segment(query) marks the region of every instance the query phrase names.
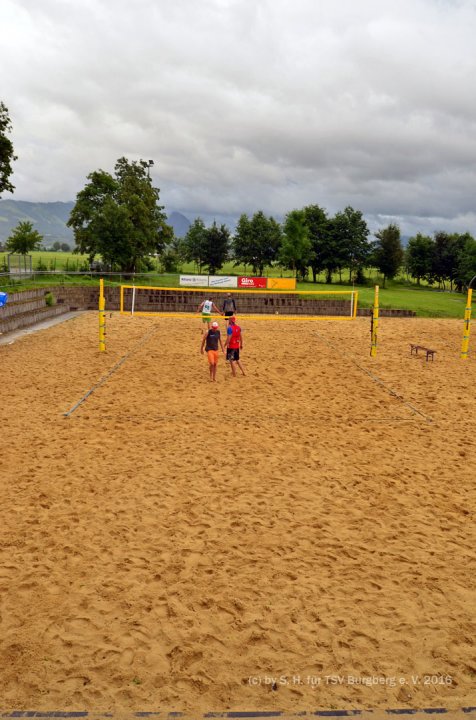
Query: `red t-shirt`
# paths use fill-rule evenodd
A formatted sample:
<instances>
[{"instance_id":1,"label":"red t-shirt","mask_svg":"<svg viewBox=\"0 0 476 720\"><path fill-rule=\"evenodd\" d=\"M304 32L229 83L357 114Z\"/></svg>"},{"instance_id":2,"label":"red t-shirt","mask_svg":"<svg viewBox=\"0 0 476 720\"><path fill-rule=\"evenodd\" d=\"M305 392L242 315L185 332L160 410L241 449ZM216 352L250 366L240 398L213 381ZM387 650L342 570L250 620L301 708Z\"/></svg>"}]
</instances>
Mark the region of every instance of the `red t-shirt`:
<instances>
[{"instance_id":1,"label":"red t-shirt","mask_svg":"<svg viewBox=\"0 0 476 720\"><path fill-rule=\"evenodd\" d=\"M231 349L238 349L240 346L241 332L241 328L235 324L234 324L229 327L227 332L230 337L229 340L228 347Z\"/></svg>"}]
</instances>

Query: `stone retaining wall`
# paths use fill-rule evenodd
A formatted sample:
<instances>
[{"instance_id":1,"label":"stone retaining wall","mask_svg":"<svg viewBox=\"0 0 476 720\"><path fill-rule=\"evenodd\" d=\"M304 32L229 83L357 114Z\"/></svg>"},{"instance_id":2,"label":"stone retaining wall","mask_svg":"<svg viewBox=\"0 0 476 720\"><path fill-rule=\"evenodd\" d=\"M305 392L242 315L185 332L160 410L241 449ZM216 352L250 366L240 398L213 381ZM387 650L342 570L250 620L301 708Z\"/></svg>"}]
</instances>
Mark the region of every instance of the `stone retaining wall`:
<instances>
[{"instance_id":1,"label":"stone retaining wall","mask_svg":"<svg viewBox=\"0 0 476 720\"><path fill-rule=\"evenodd\" d=\"M46 302L47 289L42 289L13 293L9 293L8 303L0 309L0 332L5 333L9 332L38 323L51 318L56 317L69 311L69 305L63 301L59 300L53 305L48 305Z\"/></svg>"}]
</instances>

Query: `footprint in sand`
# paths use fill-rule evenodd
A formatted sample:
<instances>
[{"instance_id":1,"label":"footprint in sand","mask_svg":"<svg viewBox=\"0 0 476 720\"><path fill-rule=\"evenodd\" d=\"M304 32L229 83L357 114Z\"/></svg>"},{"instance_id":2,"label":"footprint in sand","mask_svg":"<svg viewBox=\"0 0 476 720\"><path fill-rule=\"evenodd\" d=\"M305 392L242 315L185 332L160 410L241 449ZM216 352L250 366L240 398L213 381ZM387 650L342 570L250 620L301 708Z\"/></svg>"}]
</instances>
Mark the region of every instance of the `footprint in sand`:
<instances>
[{"instance_id":1,"label":"footprint in sand","mask_svg":"<svg viewBox=\"0 0 476 720\"><path fill-rule=\"evenodd\" d=\"M130 648L125 648L121 653L119 659L119 664L123 666L129 666L133 663L135 655L134 651Z\"/></svg>"},{"instance_id":2,"label":"footprint in sand","mask_svg":"<svg viewBox=\"0 0 476 720\"><path fill-rule=\"evenodd\" d=\"M117 658L121 651L105 648L97 650L93 653L93 661L98 664L104 664L112 661L117 659Z\"/></svg>"},{"instance_id":3,"label":"footprint in sand","mask_svg":"<svg viewBox=\"0 0 476 720\"><path fill-rule=\"evenodd\" d=\"M65 690L69 692L78 691L91 682L90 678L86 676L74 676L58 681L61 685L62 690Z\"/></svg>"},{"instance_id":4,"label":"footprint in sand","mask_svg":"<svg viewBox=\"0 0 476 720\"><path fill-rule=\"evenodd\" d=\"M76 618L65 621L64 625L64 629L68 632L75 634L80 634L93 629L97 629L97 626L88 618Z\"/></svg>"}]
</instances>

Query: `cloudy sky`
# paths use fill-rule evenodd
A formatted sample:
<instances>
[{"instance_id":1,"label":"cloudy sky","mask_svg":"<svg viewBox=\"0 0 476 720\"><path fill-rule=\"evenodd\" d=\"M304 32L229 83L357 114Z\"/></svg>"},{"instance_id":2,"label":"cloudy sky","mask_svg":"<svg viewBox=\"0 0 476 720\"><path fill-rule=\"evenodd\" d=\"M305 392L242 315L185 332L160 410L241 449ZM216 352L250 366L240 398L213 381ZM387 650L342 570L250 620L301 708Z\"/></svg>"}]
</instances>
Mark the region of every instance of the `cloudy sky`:
<instances>
[{"instance_id":1,"label":"cloudy sky","mask_svg":"<svg viewBox=\"0 0 476 720\"><path fill-rule=\"evenodd\" d=\"M332 214L348 205L362 210L372 230L398 221L403 234L441 230L476 232L476 0L188 0L1 0L0 98L8 108L13 125L12 138L18 159L12 179L16 189L13 199L36 201L73 200L85 183L87 174L100 168L111 172L118 157L154 159L153 177L167 211L230 220L259 209L280 219L287 211L315 202Z\"/></svg>"}]
</instances>

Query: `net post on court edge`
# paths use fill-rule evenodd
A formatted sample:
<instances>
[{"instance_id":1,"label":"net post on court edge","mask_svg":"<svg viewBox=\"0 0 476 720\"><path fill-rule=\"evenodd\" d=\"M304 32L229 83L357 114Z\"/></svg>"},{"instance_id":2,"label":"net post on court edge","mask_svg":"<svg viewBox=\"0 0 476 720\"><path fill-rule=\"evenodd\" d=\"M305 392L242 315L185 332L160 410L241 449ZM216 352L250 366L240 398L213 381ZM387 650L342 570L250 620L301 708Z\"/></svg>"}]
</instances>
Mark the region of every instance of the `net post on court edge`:
<instances>
[{"instance_id":1,"label":"net post on court edge","mask_svg":"<svg viewBox=\"0 0 476 720\"><path fill-rule=\"evenodd\" d=\"M464 320L464 330L460 358L466 360L468 359L469 344L470 332L471 314L472 308L472 289L468 288L467 300L465 309Z\"/></svg>"},{"instance_id":2,"label":"net post on court edge","mask_svg":"<svg viewBox=\"0 0 476 720\"><path fill-rule=\"evenodd\" d=\"M371 348L370 353L371 357L376 357L377 353L378 335L379 306L379 286L375 285L374 301L371 324Z\"/></svg>"},{"instance_id":3,"label":"net post on court edge","mask_svg":"<svg viewBox=\"0 0 476 720\"><path fill-rule=\"evenodd\" d=\"M99 351L102 352L106 351L105 337L106 331L105 333L106 320L105 305L104 286L104 282L102 278L100 279L99 296Z\"/></svg>"}]
</instances>

